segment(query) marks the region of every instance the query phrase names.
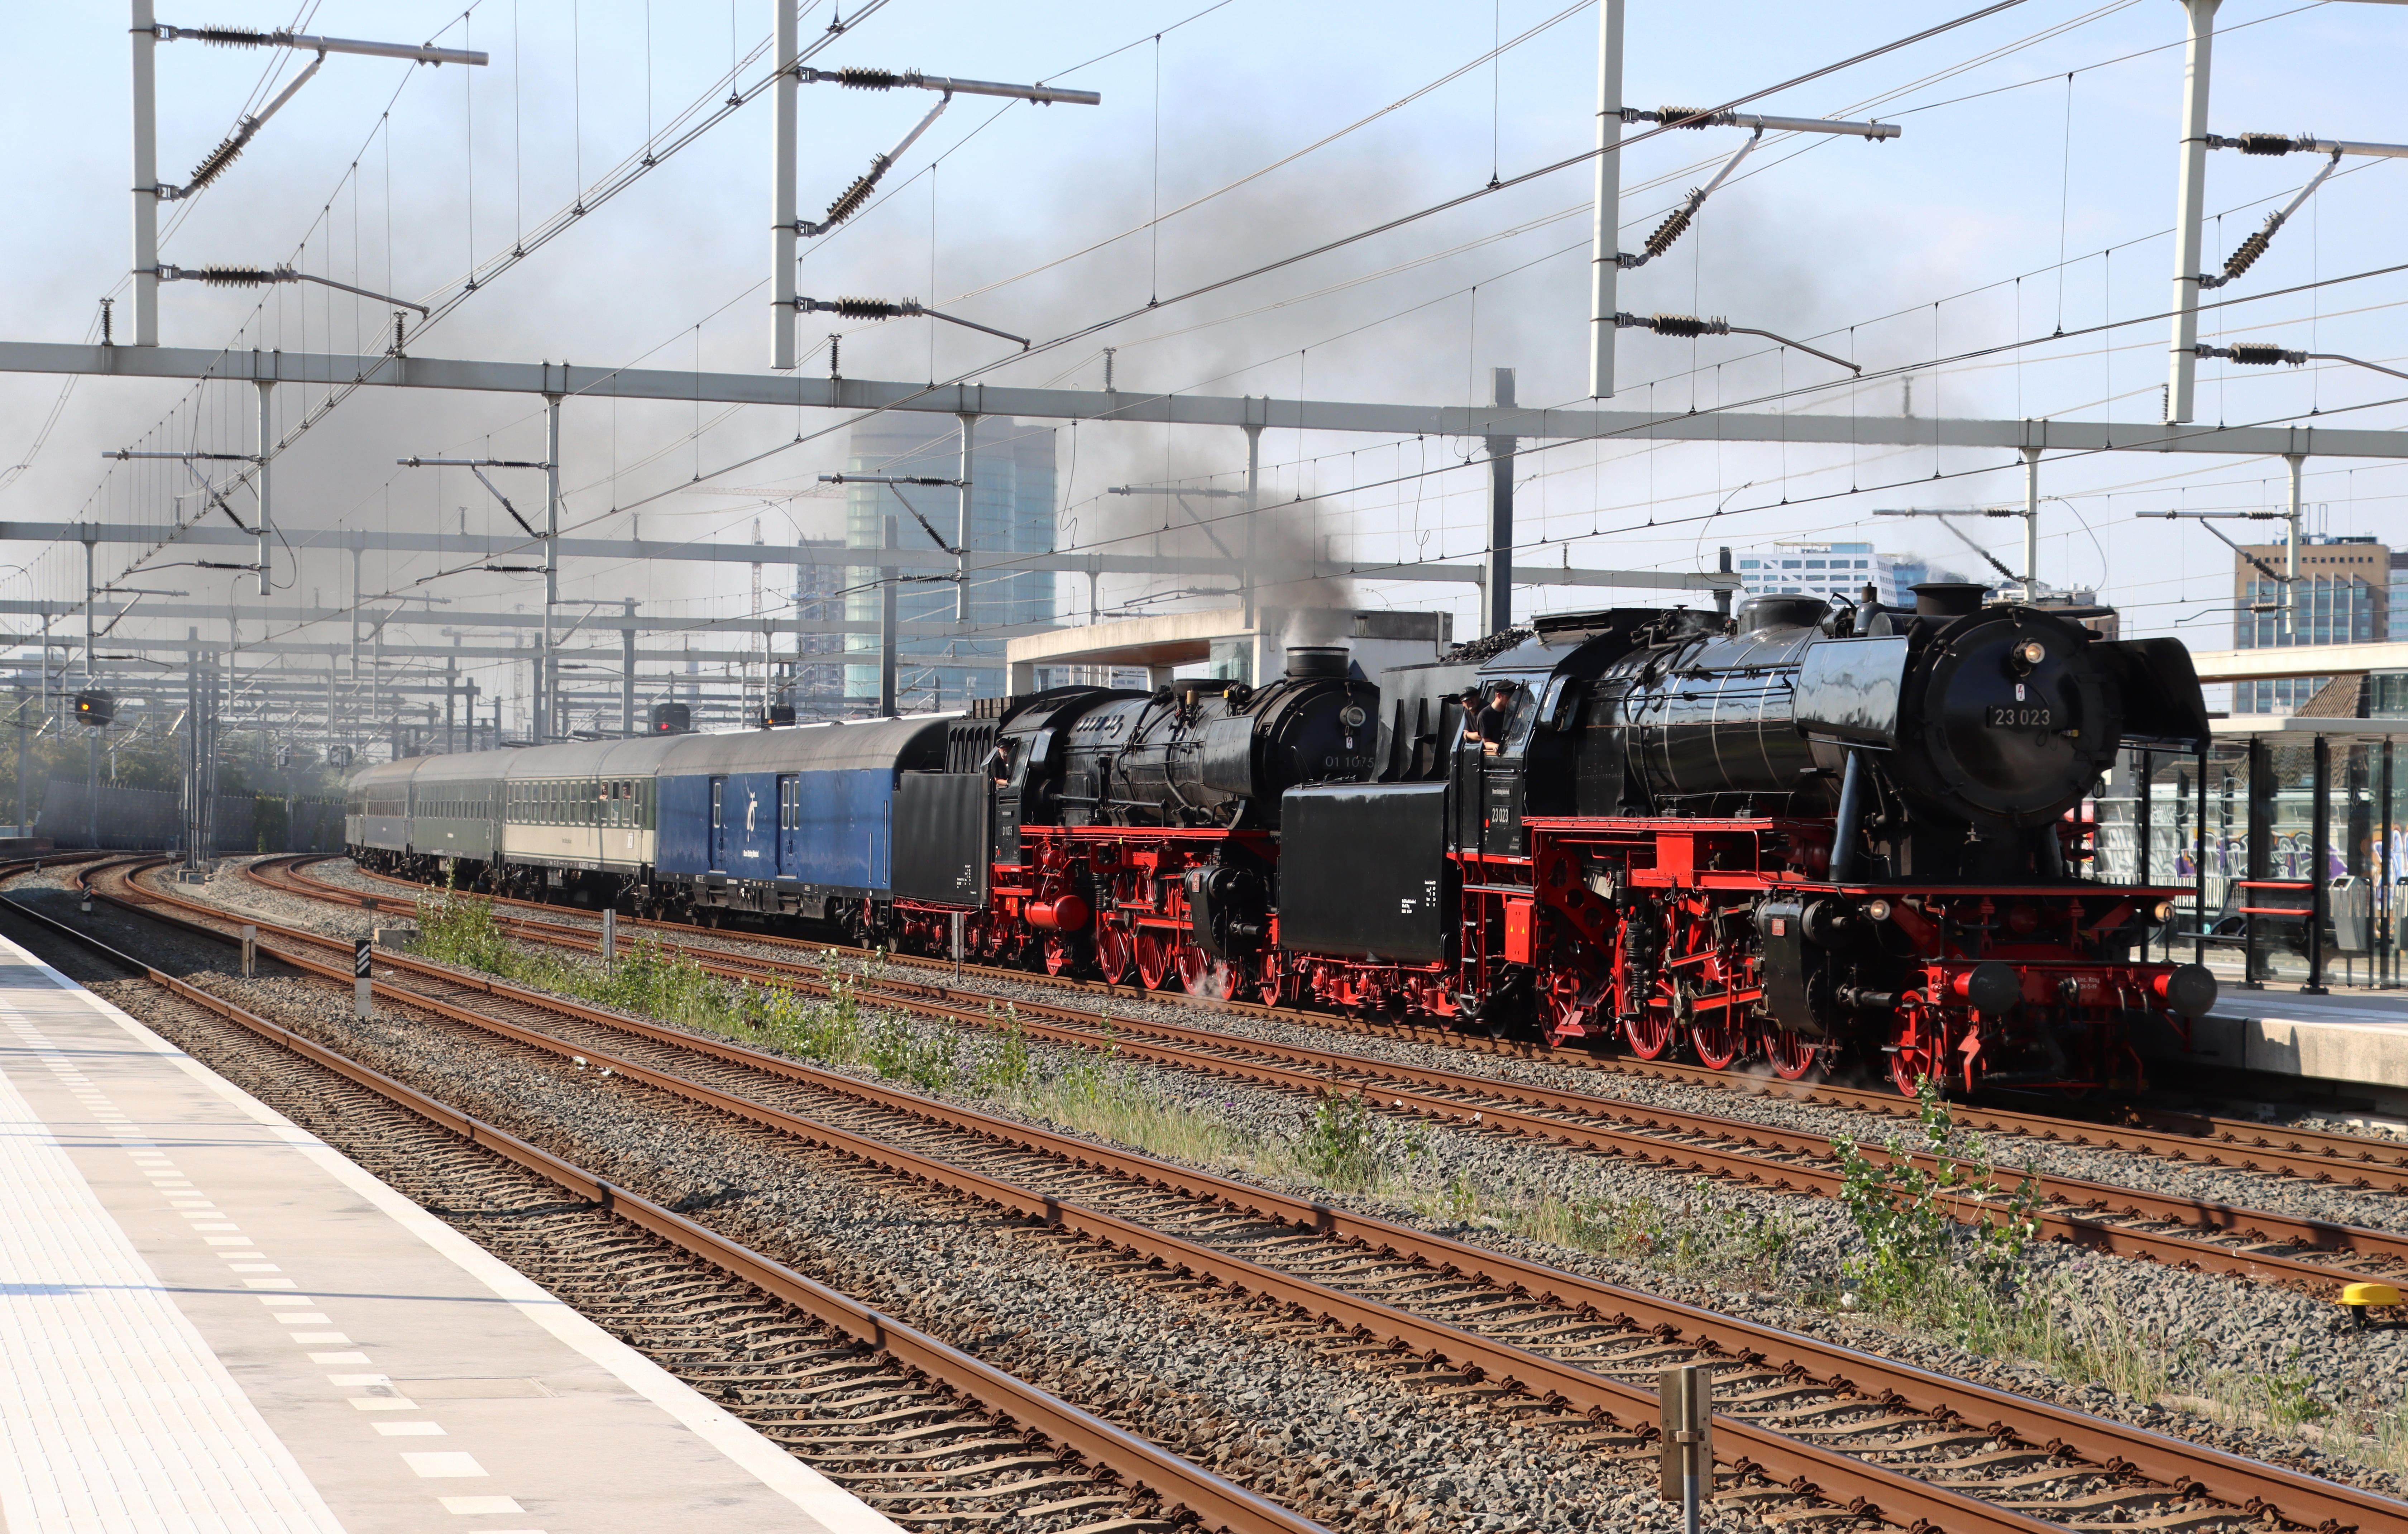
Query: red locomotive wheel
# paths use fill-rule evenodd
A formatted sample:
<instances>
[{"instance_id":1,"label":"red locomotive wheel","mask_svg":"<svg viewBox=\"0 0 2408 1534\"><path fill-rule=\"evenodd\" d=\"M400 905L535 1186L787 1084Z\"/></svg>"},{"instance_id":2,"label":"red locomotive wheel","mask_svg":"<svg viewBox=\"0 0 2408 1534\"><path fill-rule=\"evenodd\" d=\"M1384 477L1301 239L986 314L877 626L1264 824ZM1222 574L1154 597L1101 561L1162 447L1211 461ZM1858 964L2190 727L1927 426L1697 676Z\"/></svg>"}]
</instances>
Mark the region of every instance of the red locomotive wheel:
<instances>
[{"instance_id":1,"label":"red locomotive wheel","mask_svg":"<svg viewBox=\"0 0 2408 1534\"><path fill-rule=\"evenodd\" d=\"M1290 982L1280 954L1274 951L1267 951L1262 954L1254 981L1254 989L1263 1005L1275 1007L1284 1005L1290 998Z\"/></svg>"},{"instance_id":2,"label":"red locomotive wheel","mask_svg":"<svg viewBox=\"0 0 2408 1534\"><path fill-rule=\"evenodd\" d=\"M1825 1050L1818 1042L1808 1039L1790 1029L1777 1029L1770 1032L1766 1042L1767 1059L1776 1076L1788 1081L1819 1080L1824 1072Z\"/></svg>"},{"instance_id":3,"label":"red locomotive wheel","mask_svg":"<svg viewBox=\"0 0 2408 1534\"><path fill-rule=\"evenodd\" d=\"M1042 961L1045 971L1050 975L1060 976L1072 969L1076 962L1076 953L1071 942L1058 936L1049 936L1042 942Z\"/></svg>"},{"instance_id":4,"label":"red locomotive wheel","mask_svg":"<svg viewBox=\"0 0 2408 1534\"><path fill-rule=\"evenodd\" d=\"M1726 1069L1739 1057L1745 1045L1745 1030L1732 1018L1732 1008L1714 1008L1699 1015L1689 1028L1691 1043L1700 1062L1712 1069Z\"/></svg>"},{"instance_id":5,"label":"red locomotive wheel","mask_svg":"<svg viewBox=\"0 0 2408 1534\"><path fill-rule=\"evenodd\" d=\"M1102 923L1097 925L1095 935L1096 954L1099 971L1109 983L1121 984L1129 973L1132 956L1129 936L1125 929L1113 924Z\"/></svg>"},{"instance_id":6,"label":"red locomotive wheel","mask_svg":"<svg viewBox=\"0 0 2408 1534\"><path fill-rule=\"evenodd\" d=\"M1946 1081L1944 1039L1916 1025L1917 1019L1911 1013L1899 1020L1888 1056L1893 1085L1902 1096L1916 1097L1925 1079L1936 1080L1944 1090Z\"/></svg>"},{"instance_id":7,"label":"red locomotive wheel","mask_svg":"<svg viewBox=\"0 0 2408 1534\"><path fill-rule=\"evenodd\" d=\"M1238 968L1224 960L1210 957L1195 943L1182 943L1177 948L1175 957L1178 973L1183 986L1189 994L1201 999L1225 1001L1234 997L1240 978Z\"/></svg>"},{"instance_id":8,"label":"red locomotive wheel","mask_svg":"<svg viewBox=\"0 0 2408 1534\"><path fill-rule=\"evenodd\" d=\"M1140 981L1146 989L1158 990L1165 988L1175 969L1171 942L1161 934L1152 929L1140 928L1134 936L1135 961Z\"/></svg>"},{"instance_id":9,"label":"red locomotive wheel","mask_svg":"<svg viewBox=\"0 0 2408 1534\"><path fill-rule=\"evenodd\" d=\"M1623 1019L1623 1033L1634 1054L1651 1060L1667 1057L1682 1029L1681 999L1670 982L1659 980L1654 988L1643 996L1641 1009L1636 1014Z\"/></svg>"},{"instance_id":10,"label":"red locomotive wheel","mask_svg":"<svg viewBox=\"0 0 2408 1534\"><path fill-rule=\"evenodd\" d=\"M1649 1006L1639 1012L1623 1020L1623 1030L1626 1040L1633 1053L1641 1058L1652 1060L1664 1057L1670 1049L1675 1030L1669 1010L1659 1004Z\"/></svg>"}]
</instances>

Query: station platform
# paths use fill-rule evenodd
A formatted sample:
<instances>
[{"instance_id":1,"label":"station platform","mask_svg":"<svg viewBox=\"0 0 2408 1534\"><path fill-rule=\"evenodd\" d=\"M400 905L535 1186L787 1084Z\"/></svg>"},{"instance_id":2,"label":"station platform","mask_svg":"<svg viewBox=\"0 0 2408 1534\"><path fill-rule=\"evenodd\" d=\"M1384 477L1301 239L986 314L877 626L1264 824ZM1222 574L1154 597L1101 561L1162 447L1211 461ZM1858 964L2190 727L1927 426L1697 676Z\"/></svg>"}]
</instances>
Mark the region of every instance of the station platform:
<instances>
[{"instance_id":1,"label":"station platform","mask_svg":"<svg viewBox=\"0 0 2408 1534\"><path fill-rule=\"evenodd\" d=\"M2187 1050L2179 1037L2165 1032L2142 1039L2142 1054L2154 1062L2239 1071L2316 1083L2318 1089L2354 1097L2386 1115L2408 1116L2408 990L2334 990L2324 996L2301 995L2298 981L2270 981L2258 990L2242 989L2233 976L2219 974L2220 996L2212 1014L2192 1023Z\"/></svg>"},{"instance_id":2,"label":"station platform","mask_svg":"<svg viewBox=\"0 0 2408 1534\"><path fill-rule=\"evenodd\" d=\"M357 1534L555 1534L740 1527L750 1534L896 1534L896 1527L336 1151L14 944L0 939L0 1526L9 1534L348 1530Z\"/></svg>"}]
</instances>

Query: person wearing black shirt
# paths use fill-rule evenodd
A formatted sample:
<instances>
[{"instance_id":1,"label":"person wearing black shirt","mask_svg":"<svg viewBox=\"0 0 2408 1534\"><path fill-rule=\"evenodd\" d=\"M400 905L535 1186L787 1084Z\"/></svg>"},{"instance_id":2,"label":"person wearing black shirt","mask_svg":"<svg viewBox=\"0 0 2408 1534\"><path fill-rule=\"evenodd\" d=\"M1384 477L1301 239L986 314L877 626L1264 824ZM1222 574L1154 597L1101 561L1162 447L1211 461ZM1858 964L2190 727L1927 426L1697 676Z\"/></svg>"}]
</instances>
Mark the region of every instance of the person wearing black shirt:
<instances>
[{"instance_id":1,"label":"person wearing black shirt","mask_svg":"<svg viewBox=\"0 0 2408 1534\"><path fill-rule=\"evenodd\" d=\"M1490 704L1478 714L1478 732L1486 754L1498 754L1503 747L1510 724L1512 688L1509 683L1494 684Z\"/></svg>"}]
</instances>

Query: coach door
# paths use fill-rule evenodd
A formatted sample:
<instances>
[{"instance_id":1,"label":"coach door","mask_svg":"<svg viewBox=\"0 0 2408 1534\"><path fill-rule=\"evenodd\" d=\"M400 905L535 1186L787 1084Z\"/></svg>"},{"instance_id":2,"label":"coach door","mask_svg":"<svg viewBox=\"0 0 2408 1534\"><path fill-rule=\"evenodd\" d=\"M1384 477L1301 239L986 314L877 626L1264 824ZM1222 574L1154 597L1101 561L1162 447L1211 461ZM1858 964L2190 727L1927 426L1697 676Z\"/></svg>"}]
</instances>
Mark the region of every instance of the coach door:
<instances>
[{"instance_id":1,"label":"coach door","mask_svg":"<svg viewBox=\"0 0 2408 1534\"><path fill-rule=\"evenodd\" d=\"M710 871L724 872L727 867L725 810L726 778L714 776L710 781L709 842L708 866Z\"/></svg>"},{"instance_id":2,"label":"coach door","mask_svg":"<svg viewBox=\"0 0 2408 1534\"><path fill-rule=\"evenodd\" d=\"M800 866L799 851L796 846L799 808L799 781L796 775L780 775L777 780L776 873L781 877L790 878L797 876Z\"/></svg>"}]
</instances>

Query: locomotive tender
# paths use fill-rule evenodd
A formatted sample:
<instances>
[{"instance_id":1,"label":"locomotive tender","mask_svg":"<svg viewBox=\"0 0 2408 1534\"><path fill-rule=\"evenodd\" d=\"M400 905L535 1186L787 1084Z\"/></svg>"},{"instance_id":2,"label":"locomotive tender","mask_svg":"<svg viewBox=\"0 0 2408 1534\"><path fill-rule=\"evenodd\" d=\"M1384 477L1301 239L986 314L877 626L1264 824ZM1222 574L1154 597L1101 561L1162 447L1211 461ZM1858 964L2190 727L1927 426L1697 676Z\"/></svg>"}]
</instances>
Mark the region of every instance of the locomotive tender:
<instances>
[{"instance_id":1,"label":"locomotive tender","mask_svg":"<svg viewBox=\"0 0 2408 1534\"><path fill-rule=\"evenodd\" d=\"M1481 662L1393 669L1374 687L1335 649L1291 650L1287 675L1259 687L1197 681L1147 694L1068 687L946 716L409 759L356 777L347 837L362 862L427 876L448 862L469 882L715 921L727 910L838 924L853 938L1165 986L1600 1046L1808 1076L1853 1054L1911 1092L1924 1080L2072 1088L2138 1080L2133 1027L2203 1014L2216 991L2204 968L2146 962L2145 942L2183 890L2103 883L2086 874L2088 825L2071 815L2126 744L2193 750L2208 732L2197 678L2176 640L2108 641L2062 610L1984 601L1980 586L1925 585L1912 613L1762 596L1730 621L1677 608L1542 618L1527 638ZM1463 689L1511 690L1501 740L1466 739Z\"/></svg>"}]
</instances>

